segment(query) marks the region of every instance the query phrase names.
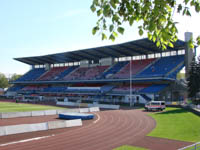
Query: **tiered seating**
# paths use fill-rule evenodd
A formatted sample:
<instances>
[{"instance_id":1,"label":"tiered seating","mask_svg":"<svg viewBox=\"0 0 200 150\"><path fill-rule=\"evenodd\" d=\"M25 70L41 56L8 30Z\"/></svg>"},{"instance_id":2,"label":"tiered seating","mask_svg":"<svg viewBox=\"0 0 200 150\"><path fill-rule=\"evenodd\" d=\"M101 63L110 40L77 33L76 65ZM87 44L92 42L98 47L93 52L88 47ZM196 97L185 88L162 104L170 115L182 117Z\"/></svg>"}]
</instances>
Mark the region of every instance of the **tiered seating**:
<instances>
[{"instance_id":1,"label":"tiered seating","mask_svg":"<svg viewBox=\"0 0 200 150\"><path fill-rule=\"evenodd\" d=\"M57 76L60 74L62 74L60 73L67 69L67 67L55 67L51 69L39 78L38 80L54 80L58 78Z\"/></svg>"},{"instance_id":2,"label":"tiered seating","mask_svg":"<svg viewBox=\"0 0 200 150\"><path fill-rule=\"evenodd\" d=\"M65 80L89 80L97 78L99 75L100 77L100 74L104 72L109 66L96 66L94 67L81 67L75 70L75 71L63 78Z\"/></svg>"},{"instance_id":3,"label":"tiered seating","mask_svg":"<svg viewBox=\"0 0 200 150\"><path fill-rule=\"evenodd\" d=\"M63 78L63 80L80 80L81 77L85 76L85 74L88 69L88 67L80 67L78 68L73 72Z\"/></svg>"},{"instance_id":4,"label":"tiered seating","mask_svg":"<svg viewBox=\"0 0 200 150\"><path fill-rule=\"evenodd\" d=\"M107 92L108 92L114 88L114 86L110 85L104 85L106 86L102 86L101 89L102 93Z\"/></svg>"},{"instance_id":5,"label":"tiered seating","mask_svg":"<svg viewBox=\"0 0 200 150\"><path fill-rule=\"evenodd\" d=\"M63 86L56 86L54 87L49 87L44 89L43 92L57 92L55 93L60 92L66 92L67 91L67 87Z\"/></svg>"},{"instance_id":6,"label":"tiered seating","mask_svg":"<svg viewBox=\"0 0 200 150\"><path fill-rule=\"evenodd\" d=\"M146 69L137 75L135 76L139 78L142 77L162 77L164 76L182 62L184 61L184 56L182 55L177 55L179 56L175 56L165 57L161 58L153 64L151 65Z\"/></svg>"},{"instance_id":7,"label":"tiered seating","mask_svg":"<svg viewBox=\"0 0 200 150\"><path fill-rule=\"evenodd\" d=\"M176 79L177 73L181 71L184 66L185 66L183 62L182 64L179 64L181 65L176 68L174 68L176 69L172 71L167 77Z\"/></svg>"},{"instance_id":8,"label":"tiered seating","mask_svg":"<svg viewBox=\"0 0 200 150\"><path fill-rule=\"evenodd\" d=\"M132 59L131 64L129 63L116 74L111 78L130 78L130 65L131 65L132 76L133 75L135 75L136 74L143 69L148 65L154 61L156 59L148 59L144 60L133 60Z\"/></svg>"},{"instance_id":9,"label":"tiered seating","mask_svg":"<svg viewBox=\"0 0 200 150\"><path fill-rule=\"evenodd\" d=\"M86 73L85 72L86 76L82 76L81 79L87 80L94 79L101 75L109 66L97 66L95 67L91 67Z\"/></svg>"},{"instance_id":10,"label":"tiered seating","mask_svg":"<svg viewBox=\"0 0 200 150\"><path fill-rule=\"evenodd\" d=\"M99 78L99 79L103 79L107 78L112 75L116 73L123 67L127 64L128 64L128 61L120 61L122 62L118 62L113 66L102 74Z\"/></svg>"},{"instance_id":11,"label":"tiered seating","mask_svg":"<svg viewBox=\"0 0 200 150\"><path fill-rule=\"evenodd\" d=\"M130 85L128 84L124 85L122 85L118 86L111 91L115 92L130 92ZM149 86L148 84L133 84L132 87L132 91L135 92L133 91L138 92L145 88Z\"/></svg>"},{"instance_id":12,"label":"tiered seating","mask_svg":"<svg viewBox=\"0 0 200 150\"><path fill-rule=\"evenodd\" d=\"M77 68L79 67L77 66L72 66L70 67L69 67L58 75L57 78L57 80L60 80L66 76L70 73Z\"/></svg>"},{"instance_id":13,"label":"tiered seating","mask_svg":"<svg viewBox=\"0 0 200 150\"><path fill-rule=\"evenodd\" d=\"M36 68L38 69L33 69L31 70L27 73L17 80L15 81L33 81L40 77L44 72L45 74L45 69L43 68Z\"/></svg>"},{"instance_id":14,"label":"tiered seating","mask_svg":"<svg viewBox=\"0 0 200 150\"><path fill-rule=\"evenodd\" d=\"M25 87L21 85L15 85L17 86L13 86L8 89L8 91L14 92L19 91L23 88Z\"/></svg>"},{"instance_id":15,"label":"tiered seating","mask_svg":"<svg viewBox=\"0 0 200 150\"><path fill-rule=\"evenodd\" d=\"M155 84L150 86L146 88L145 88L140 91L142 93L155 93L159 92L168 86L167 84Z\"/></svg>"},{"instance_id":16,"label":"tiered seating","mask_svg":"<svg viewBox=\"0 0 200 150\"><path fill-rule=\"evenodd\" d=\"M27 86L22 89L22 91L44 91L42 90L48 86L42 85L43 86L30 85L32 86Z\"/></svg>"}]
</instances>

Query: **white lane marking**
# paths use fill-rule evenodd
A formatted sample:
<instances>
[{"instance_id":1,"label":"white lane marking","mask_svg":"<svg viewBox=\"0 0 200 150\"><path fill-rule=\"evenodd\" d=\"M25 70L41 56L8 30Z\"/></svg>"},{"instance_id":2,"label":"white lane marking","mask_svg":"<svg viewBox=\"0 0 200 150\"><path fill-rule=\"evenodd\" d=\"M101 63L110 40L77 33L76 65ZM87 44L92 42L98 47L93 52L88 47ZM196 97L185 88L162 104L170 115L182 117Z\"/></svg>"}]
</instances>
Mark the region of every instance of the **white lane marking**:
<instances>
[{"instance_id":1,"label":"white lane marking","mask_svg":"<svg viewBox=\"0 0 200 150\"><path fill-rule=\"evenodd\" d=\"M27 142L32 141L38 140L50 137L54 136L55 135L52 135L48 136L39 137L28 139L17 141L12 142L3 144L0 145L0 147L14 144Z\"/></svg>"},{"instance_id":2,"label":"white lane marking","mask_svg":"<svg viewBox=\"0 0 200 150\"><path fill-rule=\"evenodd\" d=\"M100 118L99 114L95 113L93 113L97 115L97 120L96 120L93 122L94 124L98 122L100 119Z\"/></svg>"}]
</instances>

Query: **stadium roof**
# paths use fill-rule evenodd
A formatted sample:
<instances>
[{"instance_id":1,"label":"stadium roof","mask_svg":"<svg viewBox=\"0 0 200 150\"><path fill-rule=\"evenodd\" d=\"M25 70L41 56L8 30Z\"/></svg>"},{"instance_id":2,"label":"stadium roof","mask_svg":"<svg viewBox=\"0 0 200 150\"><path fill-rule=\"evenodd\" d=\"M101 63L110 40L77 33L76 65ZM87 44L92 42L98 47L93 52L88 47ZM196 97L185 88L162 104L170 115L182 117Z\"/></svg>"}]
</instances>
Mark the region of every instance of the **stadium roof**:
<instances>
[{"instance_id":1,"label":"stadium roof","mask_svg":"<svg viewBox=\"0 0 200 150\"><path fill-rule=\"evenodd\" d=\"M14 59L27 64L32 65L39 65L48 63L49 64L67 63L70 62L78 62L84 60L92 60L97 61L101 59L102 58L106 58L110 57L115 58L131 56L145 55L155 53L163 52L163 50L158 48L152 41L148 40L148 38L144 38L144 39L137 40L119 44L106 46L92 48L80 50L66 52L60 53L52 54L41 56L28 57L18 58L14 58ZM185 42L180 40L177 40L174 44L174 48L172 48L168 47L166 51L175 51L185 49Z\"/></svg>"}]
</instances>

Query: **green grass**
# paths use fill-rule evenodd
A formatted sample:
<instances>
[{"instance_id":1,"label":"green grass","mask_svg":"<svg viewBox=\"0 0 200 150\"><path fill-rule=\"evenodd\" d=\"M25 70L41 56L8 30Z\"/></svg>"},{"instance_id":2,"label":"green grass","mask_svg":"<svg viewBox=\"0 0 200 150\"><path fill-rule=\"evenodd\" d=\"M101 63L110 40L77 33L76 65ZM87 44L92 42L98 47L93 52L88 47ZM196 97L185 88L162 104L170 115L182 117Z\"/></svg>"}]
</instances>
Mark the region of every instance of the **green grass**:
<instances>
[{"instance_id":1,"label":"green grass","mask_svg":"<svg viewBox=\"0 0 200 150\"><path fill-rule=\"evenodd\" d=\"M199 142L200 140L200 117L184 109L180 108L167 108L165 112L155 113L149 115L155 119L157 124L155 129L149 134L147 135L150 136L164 138L176 140L192 142Z\"/></svg>"},{"instance_id":2,"label":"green grass","mask_svg":"<svg viewBox=\"0 0 200 150\"><path fill-rule=\"evenodd\" d=\"M42 105L26 104L16 103L4 102L0 102L0 112L18 112L31 111L46 110L58 109L62 109L62 107L48 106Z\"/></svg>"},{"instance_id":3,"label":"green grass","mask_svg":"<svg viewBox=\"0 0 200 150\"><path fill-rule=\"evenodd\" d=\"M123 145L123 146L113 149L114 150L148 150L144 148L130 146L126 145Z\"/></svg>"}]
</instances>

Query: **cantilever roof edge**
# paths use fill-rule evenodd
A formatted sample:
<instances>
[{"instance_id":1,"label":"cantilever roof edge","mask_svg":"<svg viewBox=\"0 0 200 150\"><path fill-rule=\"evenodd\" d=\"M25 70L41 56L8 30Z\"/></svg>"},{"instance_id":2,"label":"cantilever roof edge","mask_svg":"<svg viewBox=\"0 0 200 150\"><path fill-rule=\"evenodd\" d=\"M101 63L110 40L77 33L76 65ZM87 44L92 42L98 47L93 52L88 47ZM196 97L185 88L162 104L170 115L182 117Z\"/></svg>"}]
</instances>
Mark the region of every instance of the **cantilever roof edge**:
<instances>
[{"instance_id":1,"label":"cantilever roof edge","mask_svg":"<svg viewBox=\"0 0 200 150\"><path fill-rule=\"evenodd\" d=\"M136 40L118 44L110 45L85 49L72 51L65 52L59 53L51 54L40 56L25 57L19 58L15 58L13 59L30 65L34 65L47 64L45 63L52 64L61 63L74 62L78 62L82 60L98 60L102 58L113 57L111 58L116 58L129 56L146 55L148 54L162 52L161 48L156 47L155 43L154 43L147 38L143 38L143 39ZM174 48L172 48L168 47L166 51L180 50L185 48L185 42L181 40L177 40L174 44Z\"/></svg>"}]
</instances>

